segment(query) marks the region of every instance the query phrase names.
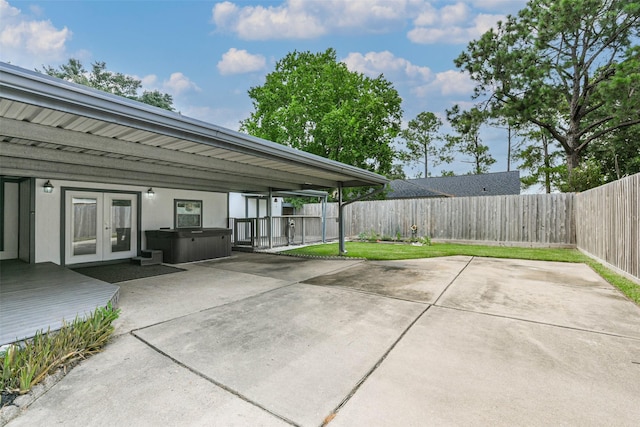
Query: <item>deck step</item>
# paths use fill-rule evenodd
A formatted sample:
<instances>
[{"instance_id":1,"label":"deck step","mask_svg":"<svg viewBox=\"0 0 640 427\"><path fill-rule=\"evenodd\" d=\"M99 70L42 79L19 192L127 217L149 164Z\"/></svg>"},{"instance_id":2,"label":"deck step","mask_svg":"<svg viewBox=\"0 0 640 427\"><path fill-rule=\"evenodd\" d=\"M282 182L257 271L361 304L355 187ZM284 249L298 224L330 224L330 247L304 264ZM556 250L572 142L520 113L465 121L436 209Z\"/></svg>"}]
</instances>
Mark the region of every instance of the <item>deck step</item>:
<instances>
[{"instance_id":1,"label":"deck step","mask_svg":"<svg viewBox=\"0 0 640 427\"><path fill-rule=\"evenodd\" d=\"M132 258L131 261L132 263L143 266L148 265L157 265L163 262L163 250L141 250L141 256Z\"/></svg>"}]
</instances>

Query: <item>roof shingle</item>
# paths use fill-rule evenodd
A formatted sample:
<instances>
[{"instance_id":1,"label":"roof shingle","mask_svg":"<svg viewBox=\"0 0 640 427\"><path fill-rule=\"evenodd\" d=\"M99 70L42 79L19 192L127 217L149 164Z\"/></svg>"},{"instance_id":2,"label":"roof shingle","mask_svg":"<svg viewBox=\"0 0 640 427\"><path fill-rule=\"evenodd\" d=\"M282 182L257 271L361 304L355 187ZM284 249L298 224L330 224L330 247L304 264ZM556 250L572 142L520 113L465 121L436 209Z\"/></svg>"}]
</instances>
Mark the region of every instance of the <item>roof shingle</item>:
<instances>
[{"instance_id":1,"label":"roof shingle","mask_svg":"<svg viewBox=\"0 0 640 427\"><path fill-rule=\"evenodd\" d=\"M387 199L410 198L443 197L459 197L520 194L520 182L519 171L511 171L474 175L468 175L422 178L405 180L394 180L390 182L390 190L387 195Z\"/></svg>"}]
</instances>

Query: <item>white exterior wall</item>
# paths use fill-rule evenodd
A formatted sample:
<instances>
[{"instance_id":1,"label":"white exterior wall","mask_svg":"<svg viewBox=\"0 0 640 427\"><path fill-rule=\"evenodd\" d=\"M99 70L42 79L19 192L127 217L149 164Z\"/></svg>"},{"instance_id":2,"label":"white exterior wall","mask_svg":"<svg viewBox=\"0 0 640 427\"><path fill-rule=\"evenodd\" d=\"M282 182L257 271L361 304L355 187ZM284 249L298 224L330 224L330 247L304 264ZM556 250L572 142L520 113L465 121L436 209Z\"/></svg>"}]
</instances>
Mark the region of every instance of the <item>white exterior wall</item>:
<instances>
[{"instance_id":1,"label":"white exterior wall","mask_svg":"<svg viewBox=\"0 0 640 427\"><path fill-rule=\"evenodd\" d=\"M210 192L170 189L153 187L155 194L152 198L147 196L148 186L133 186L57 180L50 180L54 187L53 193L43 193L42 188L46 180L36 179L36 217L35 224L36 242L35 259L36 263L49 261L60 264L60 254L61 187L70 187L83 189L128 191L141 193L141 222L142 240L140 244L142 249L146 248L145 230L154 230L163 227L174 228L174 199L190 199L203 201L203 228L218 227L226 228L228 223L227 216L227 194Z\"/></svg>"},{"instance_id":2,"label":"white exterior wall","mask_svg":"<svg viewBox=\"0 0 640 427\"><path fill-rule=\"evenodd\" d=\"M229 216L232 218L245 218L245 198L242 194L238 193L229 193Z\"/></svg>"},{"instance_id":3,"label":"white exterior wall","mask_svg":"<svg viewBox=\"0 0 640 427\"><path fill-rule=\"evenodd\" d=\"M257 199L249 199L249 211L247 217L246 207L246 197L240 193L229 193L229 214L231 218L235 218L256 217L256 212ZM272 216L282 216L282 209L283 197L274 197L271 202ZM264 217L267 216L267 207L266 200L260 200L260 217Z\"/></svg>"},{"instance_id":4,"label":"white exterior wall","mask_svg":"<svg viewBox=\"0 0 640 427\"><path fill-rule=\"evenodd\" d=\"M4 186L4 242L3 249L0 253L0 260L5 259L14 259L18 257L18 241L19 211L18 207L19 197L19 184L5 181Z\"/></svg>"}]
</instances>

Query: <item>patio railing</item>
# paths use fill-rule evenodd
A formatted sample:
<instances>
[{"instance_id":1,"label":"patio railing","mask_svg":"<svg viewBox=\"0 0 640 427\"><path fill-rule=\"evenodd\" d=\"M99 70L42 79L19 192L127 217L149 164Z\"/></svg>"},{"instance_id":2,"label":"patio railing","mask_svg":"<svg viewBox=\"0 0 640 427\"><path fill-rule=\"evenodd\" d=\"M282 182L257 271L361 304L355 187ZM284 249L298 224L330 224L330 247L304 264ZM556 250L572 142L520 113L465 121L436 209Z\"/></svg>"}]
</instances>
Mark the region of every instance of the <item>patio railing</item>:
<instances>
[{"instance_id":1,"label":"patio railing","mask_svg":"<svg viewBox=\"0 0 640 427\"><path fill-rule=\"evenodd\" d=\"M271 222L268 217L256 218L229 218L229 226L233 231L233 246L257 248L266 248L322 242L328 240L337 239L338 235L337 223L333 217L327 224L323 224L323 218L318 216L291 215L271 217Z\"/></svg>"}]
</instances>

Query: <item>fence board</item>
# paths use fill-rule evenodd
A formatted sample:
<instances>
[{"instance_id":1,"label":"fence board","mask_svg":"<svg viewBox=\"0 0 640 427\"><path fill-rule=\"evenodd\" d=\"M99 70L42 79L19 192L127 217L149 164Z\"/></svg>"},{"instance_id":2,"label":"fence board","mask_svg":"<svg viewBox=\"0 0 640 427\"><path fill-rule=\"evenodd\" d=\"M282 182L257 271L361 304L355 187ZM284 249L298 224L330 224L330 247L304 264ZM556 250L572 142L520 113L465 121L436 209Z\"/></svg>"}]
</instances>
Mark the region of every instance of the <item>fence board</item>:
<instances>
[{"instance_id":1,"label":"fence board","mask_svg":"<svg viewBox=\"0 0 640 427\"><path fill-rule=\"evenodd\" d=\"M640 278L640 173L576 195L575 222L578 248L591 255L636 278Z\"/></svg>"},{"instance_id":2,"label":"fence board","mask_svg":"<svg viewBox=\"0 0 640 427\"><path fill-rule=\"evenodd\" d=\"M403 238L411 237L411 225L418 225L418 236L428 236L433 239L485 241L550 246L560 246L575 245L576 241L573 229L573 193L557 194L470 197L456 198L402 199L356 202L345 206L345 234L353 239L361 233L375 232L381 235L392 237L399 235ZM327 203L327 223L334 222L337 217L337 203ZM307 204L302 208L301 215L318 215L321 204Z\"/></svg>"}]
</instances>

